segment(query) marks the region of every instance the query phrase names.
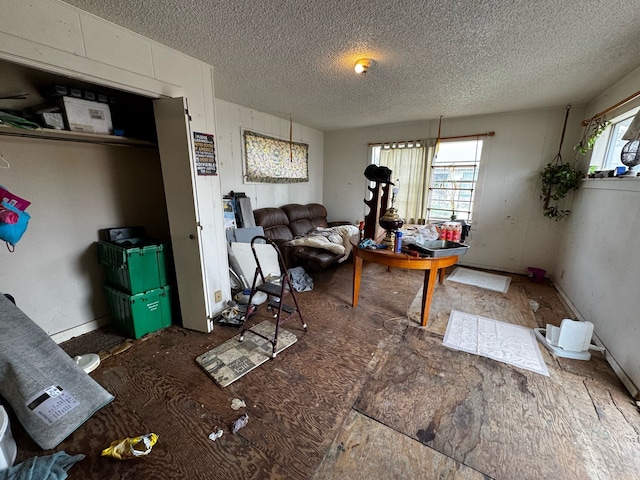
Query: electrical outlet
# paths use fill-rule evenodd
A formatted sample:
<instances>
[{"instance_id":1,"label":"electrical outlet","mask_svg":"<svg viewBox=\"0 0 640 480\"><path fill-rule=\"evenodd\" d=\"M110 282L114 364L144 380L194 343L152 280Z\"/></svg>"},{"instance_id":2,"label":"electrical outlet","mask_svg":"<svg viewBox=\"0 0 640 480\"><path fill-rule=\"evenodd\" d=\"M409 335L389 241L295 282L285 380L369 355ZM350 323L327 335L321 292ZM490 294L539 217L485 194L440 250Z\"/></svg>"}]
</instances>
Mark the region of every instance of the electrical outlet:
<instances>
[{"instance_id":1,"label":"electrical outlet","mask_svg":"<svg viewBox=\"0 0 640 480\"><path fill-rule=\"evenodd\" d=\"M214 294L215 302L217 303L222 301L222 291L220 290L216 290Z\"/></svg>"}]
</instances>

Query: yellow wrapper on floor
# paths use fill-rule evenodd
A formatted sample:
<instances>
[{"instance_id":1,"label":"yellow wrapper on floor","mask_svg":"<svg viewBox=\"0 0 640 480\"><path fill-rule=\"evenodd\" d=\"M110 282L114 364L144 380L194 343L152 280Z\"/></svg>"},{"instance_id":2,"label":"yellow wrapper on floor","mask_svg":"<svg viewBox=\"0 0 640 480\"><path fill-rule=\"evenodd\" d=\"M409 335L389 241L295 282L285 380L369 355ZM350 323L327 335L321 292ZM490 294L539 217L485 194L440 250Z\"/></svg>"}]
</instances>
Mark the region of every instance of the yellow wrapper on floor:
<instances>
[{"instance_id":1,"label":"yellow wrapper on floor","mask_svg":"<svg viewBox=\"0 0 640 480\"><path fill-rule=\"evenodd\" d=\"M143 456L149 454L157 441L158 437L155 433L150 433L138 437L122 439L112 442L110 446L102 451L102 456L110 456L122 460Z\"/></svg>"}]
</instances>

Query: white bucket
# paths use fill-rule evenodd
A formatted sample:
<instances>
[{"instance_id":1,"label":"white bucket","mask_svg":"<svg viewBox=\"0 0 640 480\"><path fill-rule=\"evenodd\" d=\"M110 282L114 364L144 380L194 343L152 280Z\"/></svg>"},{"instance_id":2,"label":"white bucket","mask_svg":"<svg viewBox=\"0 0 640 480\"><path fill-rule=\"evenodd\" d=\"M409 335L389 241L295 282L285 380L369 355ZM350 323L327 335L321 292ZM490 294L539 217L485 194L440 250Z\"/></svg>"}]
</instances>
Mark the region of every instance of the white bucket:
<instances>
[{"instance_id":1,"label":"white bucket","mask_svg":"<svg viewBox=\"0 0 640 480\"><path fill-rule=\"evenodd\" d=\"M16 458L17 448L10 429L8 414L2 405L0 405L0 471L11 467Z\"/></svg>"}]
</instances>

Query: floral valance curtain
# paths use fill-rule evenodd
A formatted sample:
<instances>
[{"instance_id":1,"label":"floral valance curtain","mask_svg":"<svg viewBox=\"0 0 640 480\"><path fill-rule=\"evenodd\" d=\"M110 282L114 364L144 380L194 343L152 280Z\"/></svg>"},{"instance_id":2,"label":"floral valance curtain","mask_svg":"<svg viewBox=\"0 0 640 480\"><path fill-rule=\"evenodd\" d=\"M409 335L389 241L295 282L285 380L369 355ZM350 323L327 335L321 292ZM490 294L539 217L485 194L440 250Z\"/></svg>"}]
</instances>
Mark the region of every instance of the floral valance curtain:
<instances>
[{"instance_id":1,"label":"floral valance curtain","mask_svg":"<svg viewBox=\"0 0 640 480\"><path fill-rule=\"evenodd\" d=\"M245 181L261 183L296 183L309 181L308 168L308 144L279 139L247 130L243 130L245 165Z\"/></svg>"}]
</instances>

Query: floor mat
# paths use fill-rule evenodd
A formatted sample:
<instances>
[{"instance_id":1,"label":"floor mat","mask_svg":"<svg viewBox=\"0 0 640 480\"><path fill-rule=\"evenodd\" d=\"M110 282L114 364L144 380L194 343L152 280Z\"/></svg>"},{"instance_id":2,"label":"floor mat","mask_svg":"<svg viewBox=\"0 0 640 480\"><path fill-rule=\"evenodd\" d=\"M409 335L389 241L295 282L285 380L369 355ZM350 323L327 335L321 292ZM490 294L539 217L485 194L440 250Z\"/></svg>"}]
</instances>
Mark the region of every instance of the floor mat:
<instances>
[{"instance_id":1,"label":"floor mat","mask_svg":"<svg viewBox=\"0 0 640 480\"><path fill-rule=\"evenodd\" d=\"M120 331L110 326L108 326L84 334L73 338L64 342L59 345L69 356L73 357L90 353L109 352L124 344L132 343L134 339L130 339Z\"/></svg>"},{"instance_id":2,"label":"floor mat","mask_svg":"<svg viewBox=\"0 0 640 480\"><path fill-rule=\"evenodd\" d=\"M503 293L507 293L511 281L511 277L487 273L461 267L457 267L452 274L447 277L445 280L470 285L478 286L478 287Z\"/></svg>"},{"instance_id":3,"label":"floor mat","mask_svg":"<svg viewBox=\"0 0 640 480\"><path fill-rule=\"evenodd\" d=\"M271 342L247 330L243 342L239 341L239 334L216 347L197 357L196 361L218 385L224 388L271 358L272 348ZM297 336L280 327L276 354L290 346L298 340ZM275 324L265 320L251 329L269 337L274 336Z\"/></svg>"},{"instance_id":4,"label":"floor mat","mask_svg":"<svg viewBox=\"0 0 640 480\"><path fill-rule=\"evenodd\" d=\"M444 346L489 358L544 375L549 376L548 370L540 352L534 333L532 329L479 316L452 310L443 342Z\"/></svg>"}]
</instances>

